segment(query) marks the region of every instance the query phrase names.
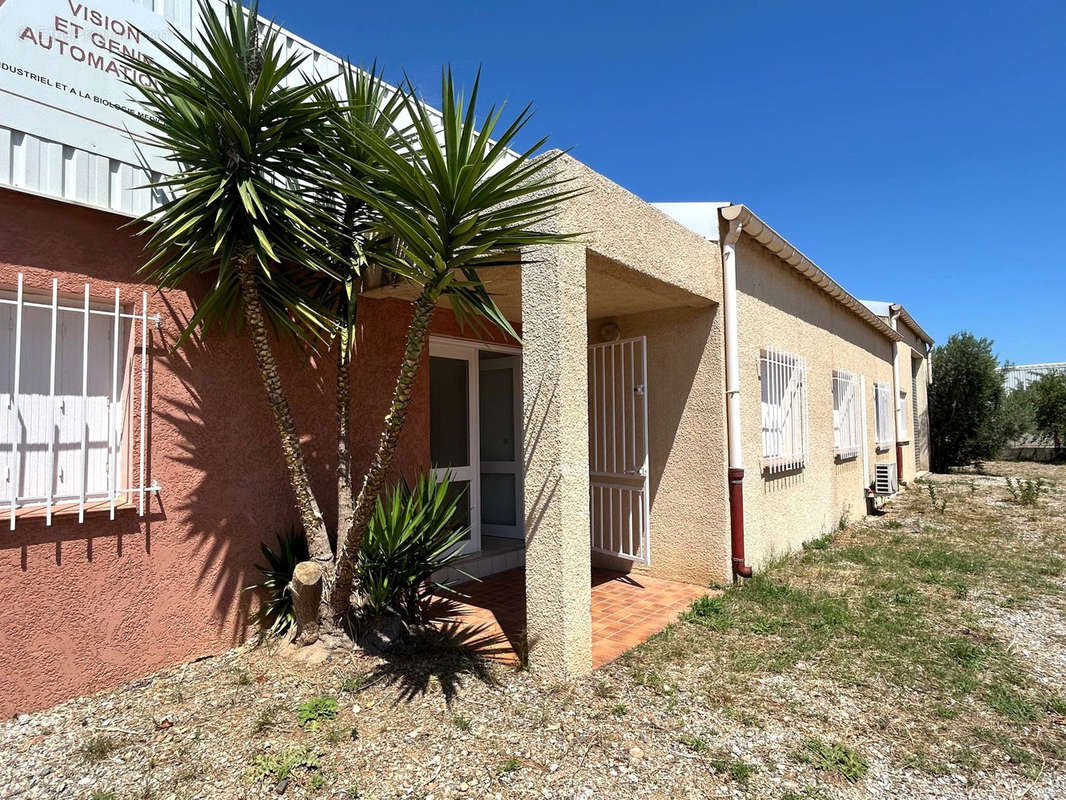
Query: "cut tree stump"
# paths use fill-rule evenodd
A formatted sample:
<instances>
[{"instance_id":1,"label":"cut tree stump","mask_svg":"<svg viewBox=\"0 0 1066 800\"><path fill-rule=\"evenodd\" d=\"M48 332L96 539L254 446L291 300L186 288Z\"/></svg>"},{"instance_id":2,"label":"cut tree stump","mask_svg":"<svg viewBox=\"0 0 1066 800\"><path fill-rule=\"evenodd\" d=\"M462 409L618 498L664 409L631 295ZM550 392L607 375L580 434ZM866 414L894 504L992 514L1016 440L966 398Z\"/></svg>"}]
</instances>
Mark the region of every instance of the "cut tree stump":
<instances>
[{"instance_id":1,"label":"cut tree stump","mask_svg":"<svg viewBox=\"0 0 1066 800\"><path fill-rule=\"evenodd\" d=\"M324 573L323 567L315 561L304 561L296 565L290 585L296 628L294 642L299 645L310 645L319 638L319 612L323 590L322 586Z\"/></svg>"}]
</instances>

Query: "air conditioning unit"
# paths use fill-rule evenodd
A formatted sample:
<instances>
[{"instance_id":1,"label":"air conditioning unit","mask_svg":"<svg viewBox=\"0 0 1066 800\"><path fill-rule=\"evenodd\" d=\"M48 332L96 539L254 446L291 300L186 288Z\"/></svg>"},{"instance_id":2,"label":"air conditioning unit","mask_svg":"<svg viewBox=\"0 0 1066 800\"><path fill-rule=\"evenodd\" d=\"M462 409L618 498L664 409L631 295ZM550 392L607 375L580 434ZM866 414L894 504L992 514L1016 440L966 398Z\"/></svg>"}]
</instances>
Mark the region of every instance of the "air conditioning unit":
<instances>
[{"instance_id":1,"label":"air conditioning unit","mask_svg":"<svg viewBox=\"0 0 1066 800\"><path fill-rule=\"evenodd\" d=\"M874 495L885 496L895 494L898 490L898 483L897 464L894 462L875 463Z\"/></svg>"}]
</instances>

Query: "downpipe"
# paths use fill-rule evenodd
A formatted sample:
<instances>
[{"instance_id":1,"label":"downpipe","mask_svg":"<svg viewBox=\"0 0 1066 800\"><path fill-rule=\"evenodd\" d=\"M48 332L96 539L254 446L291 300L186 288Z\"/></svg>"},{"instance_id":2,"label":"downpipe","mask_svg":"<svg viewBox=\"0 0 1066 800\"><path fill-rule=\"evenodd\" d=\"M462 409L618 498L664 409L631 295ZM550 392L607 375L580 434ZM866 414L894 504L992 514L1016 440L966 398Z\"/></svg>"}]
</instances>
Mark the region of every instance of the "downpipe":
<instances>
[{"instance_id":1,"label":"downpipe","mask_svg":"<svg viewBox=\"0 0 1066 800\"><path fill-rule=\"evenodd\" d=\"M742 448L739 367L739 357L735 246L743 229L743 223L729 213L739 214L743 207L733 206L721 210L728 227L722 241L723 285L723 306L725 349L728 469L727 473L730 519L731 562L734 580L752 577L752 568L746 564L743 492L744 469Z\"/></svg>"}]
</instances>

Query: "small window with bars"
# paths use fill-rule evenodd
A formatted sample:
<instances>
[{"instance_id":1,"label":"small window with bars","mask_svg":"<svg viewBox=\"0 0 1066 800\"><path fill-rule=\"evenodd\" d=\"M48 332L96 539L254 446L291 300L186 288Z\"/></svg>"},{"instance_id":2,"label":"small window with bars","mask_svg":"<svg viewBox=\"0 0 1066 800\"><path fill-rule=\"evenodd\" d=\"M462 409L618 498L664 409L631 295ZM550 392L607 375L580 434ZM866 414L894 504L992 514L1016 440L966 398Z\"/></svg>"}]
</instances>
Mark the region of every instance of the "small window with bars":
<instances>
[{"instance_id":1,"label":"small window with bars","mask_svg":"<svg viewBox=\"0 0 1066 800\"><path fill-rule=\"evenodd\" d=\"M876 383L874 387L875 409L876 443L879 449L888 449L894 441L893 430L892 391L888 384Z\"/></svg>"},{"instance_id":2,"label":"small window with bars","mask_svg":"<svg viewBox=\"0 0 1066 800\"><path fill-rule=\"evenodd\" d=\"M148 322L157 323L159 317L147 315L147 293L142 291L136 308L123 308L118 288L109 298L93 297L87 283L77 299L60 299L57 280L53 278L50 295L36 296L26 291L21 273L14 291L0 289L0 514L6 511L12 531L21 516L42 516L51 525L53 513L76 513L82 522L87 511L108 510L113 518L117 507L134 506L144 515L147 494L159 487L147 485L146 432L148 349Z\"/></svg>"},{"instance_id":3,"label":"small window with bars","mask_svg":"<svg viewBox=\"0 0 1066 800\"><path fill-rule=\"evenodd\" d=\"M771 473L801 469L807 462L809 447L807 363L803 357L768 346L760 354L760 369L763 453L762 466Z\"/></svg>"},{"instance_id":4,"label":"small window with bars","mask_svg":"<svg viewBox=\"0 0 1066 800\"><path fill-rule=\"evenodd\" d=\"M839 369L833 371L833 414L834 436L834 455L841 460L848 460L858 457L861 446L861 404L862 400L858 375L846 370Z\"/></svg>"}]
</instances>

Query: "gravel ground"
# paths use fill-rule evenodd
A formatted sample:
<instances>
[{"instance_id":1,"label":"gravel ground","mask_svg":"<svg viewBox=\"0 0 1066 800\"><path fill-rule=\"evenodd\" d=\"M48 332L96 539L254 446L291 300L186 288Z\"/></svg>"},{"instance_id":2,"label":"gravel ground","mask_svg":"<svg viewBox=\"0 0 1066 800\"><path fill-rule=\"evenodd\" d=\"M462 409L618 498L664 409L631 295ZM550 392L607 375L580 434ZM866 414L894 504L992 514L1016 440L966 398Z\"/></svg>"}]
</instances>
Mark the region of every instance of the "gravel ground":
<instances>
[{"instance_id":1,"label":"gravel ground","mask_svg":"<svg viewBox=\"0 0 1066 800\"><path fill-rule=\"evenodd\" d=\"M723 693L720 673L744 653L709 649L715 631L681 621L675 629L583 680L557 686L529 673L483 664L458 650L444 650L420 659L387 662L352 653L313 667L278 658L268 647L246 646L0 724L0 798L64 798L101 800L292 797L379 798L772 798L776 800L827 800L831 798L1066 798L1066 773L1061 760L1036 747L1037 758L1021 768L992 747L971 768L929 769L908 755L915 740L932 751L955 752L964 738L962 718L930 728L912 711L930 703L920 686L905 689L874 679L856 683L830 677L816 664L800 661L780 672L748 671ZM987 628L1028 670L1040 692L1066 698L1066 628L1061 597L1051 591L1008 605L980 591L965 603ZM1044 547L1066 517L1066 493L1057 488L1035 512L1004 501L1003 478L977 475L931 478L972 496L972 506ZM805 741L845 741L868 762L868 773L854 782L803 757ZM1021 744L1041 736L1066 743L1066 716L1049 712L1030 725L1004 729ZM912 488L893 507L892 516L904 525L931 523L920 492ZM319 695L337 699L336 717L299 725L298 706ZM986 471L1040 474L1066 487L1066 467L988 464ZM951 525L951 510L934 524Z\"/></svg>"}]
</instances>

